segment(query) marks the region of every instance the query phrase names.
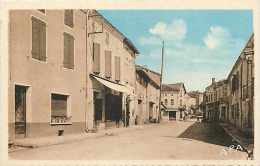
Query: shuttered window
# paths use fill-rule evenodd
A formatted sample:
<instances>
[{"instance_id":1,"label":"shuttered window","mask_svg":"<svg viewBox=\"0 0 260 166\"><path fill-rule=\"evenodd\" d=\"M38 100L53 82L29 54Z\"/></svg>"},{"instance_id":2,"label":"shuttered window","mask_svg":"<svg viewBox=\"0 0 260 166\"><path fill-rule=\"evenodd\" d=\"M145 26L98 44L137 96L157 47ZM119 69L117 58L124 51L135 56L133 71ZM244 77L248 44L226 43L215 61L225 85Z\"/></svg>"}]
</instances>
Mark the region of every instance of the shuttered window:
<instances>
[{"instance_id":1,"label":"shuttered window","mask_svg":"<svg viewBox=\"0 0 260 166\"><path fill-rule=\"evenodd\" d=\"M64 68L73 69L74 67L74 37L67 33L64 33L64 55L63 64Z\"/></svg>"},{"instance_id":2,"label":"shuttered window","mask_svg":"<svg viewBox=\"0 0 260 166\"><path fill-rule=\"evenodd\" d=\"M73 27L74 23L73 25L73 10L65 10L64 15L64 21L65 25L67 25L71 27Z\"/></svg>"},{"instance_id":3,"label":"shuttered window","mask_svg":"<svg viewBox=\"0 0 260 166\"><path fill-rule=\"evenodd\" d=\"M32 17L32 58L42 61L46 61L46 23L34 17Z\"/></svg>"},{"instance_id":4,"label":"shuttered window","mask_svg":"<svg viewBox=\"0 0 260 166\"><path fill-rule=\"evenodd\" d=\"M112 64L111 57L112 59L111 51L105 51L105 77L110 78L111 76L111 62Z\"/></svg>"},{"instance_id":5,"label":"shuttered window","mask_svg":"<svg viewBox=\"0 0 260 166\"><path fill-rule=\"evenodd\" d=\"M120 81L120 57L117 57L116 55L115 60L115 79L116 81Z\"/></svg>"},{"instance_id":6,"label":"shuttered window","mask_svg":"<svg viewBox=\"0 0 260 166\"><path fill-rule=\"evenodd\" d=\"M100 44L98 43L93 43L93 72L96 73L100 73Z\"/></svg>"},{"instance_id":7,"label":"shuttered window","mask_svg":"<svg viewBox=\"0 0 260 166\"><path fill-rule=\"evenodd\" d=\"M51 113L52 117L62 117L67 116L67 96L65 95L55 94L51 94Z\"/></svg>"}]
</instances>

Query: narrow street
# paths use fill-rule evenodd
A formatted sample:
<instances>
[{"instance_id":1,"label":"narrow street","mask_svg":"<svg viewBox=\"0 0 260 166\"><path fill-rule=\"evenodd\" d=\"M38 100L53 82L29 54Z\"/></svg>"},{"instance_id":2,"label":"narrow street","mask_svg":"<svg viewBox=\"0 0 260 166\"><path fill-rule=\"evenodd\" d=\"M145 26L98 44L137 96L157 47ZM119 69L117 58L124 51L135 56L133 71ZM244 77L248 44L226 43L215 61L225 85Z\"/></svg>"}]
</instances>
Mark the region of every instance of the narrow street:
<instances>
[{"instance_id":1,"label":"narrow street","mask_svg":"<svg viewBox=\"0 0 260 166\"><path fill-rule=\"evenodd\" d=\"M28 149L10 153L10 159L42 160L46 159L51 160L108 160L112 159L117 160L117 159L136 160L146 160L150 159L159 160L171 160L190 159L188 160L197 159L203 160L224 159L246 159L247 153L233 150L228 150L228 146L232 146L232 139L227 135L224 132L220 127L214 124L208 123L186 122L175 121L167 123L146 125L142 128L138 128L134 131L111 135L93 139L87 139L72 143L56 145L33 149Z\"/></svg>"}]
</instances>

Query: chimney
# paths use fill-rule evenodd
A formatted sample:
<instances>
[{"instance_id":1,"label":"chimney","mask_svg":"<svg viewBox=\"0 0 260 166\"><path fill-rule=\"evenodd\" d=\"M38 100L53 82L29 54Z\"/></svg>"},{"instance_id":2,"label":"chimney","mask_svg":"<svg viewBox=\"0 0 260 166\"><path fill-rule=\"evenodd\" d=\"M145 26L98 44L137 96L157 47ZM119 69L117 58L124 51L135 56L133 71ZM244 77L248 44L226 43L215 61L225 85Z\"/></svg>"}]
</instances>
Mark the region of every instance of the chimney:
<instances>
[{"instance_id":1,"label":"chimney","mask_svg":"<svg viewBox=\"0 0 260 166\"><path fill-rule=\"evenodd\" d=\"M216 83L215 82L215 78L212 78L212 84Z\"/></svg>"}]
</instances>

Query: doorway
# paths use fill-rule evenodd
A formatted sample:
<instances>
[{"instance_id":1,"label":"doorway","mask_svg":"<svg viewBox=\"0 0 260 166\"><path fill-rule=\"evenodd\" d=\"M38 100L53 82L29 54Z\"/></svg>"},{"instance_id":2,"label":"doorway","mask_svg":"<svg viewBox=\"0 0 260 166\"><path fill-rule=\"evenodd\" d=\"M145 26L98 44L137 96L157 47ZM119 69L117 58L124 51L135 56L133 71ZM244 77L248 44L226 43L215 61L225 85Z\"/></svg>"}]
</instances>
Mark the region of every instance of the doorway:
<instances>
[{"instance_id":1,"label":"doorway","mask_svg":"<svg viewBox=\"0 0 260 166\"><path fill-rule=\"evenodd\" d=\"M170 111L169 114L169 120L176 120L176 111Z\"/></svg>"},{"instance_id":2,"label":"doorway","mask_svg":"<svg viewBox=\"0 0 260 166\"><path fill-rule=\"evenodd\" d=\"M18 137L25 137L26 135L26 107L27 103L26 99L27 87L25 86L15 85L15 136Z\"/></svg>"}]
</instances>

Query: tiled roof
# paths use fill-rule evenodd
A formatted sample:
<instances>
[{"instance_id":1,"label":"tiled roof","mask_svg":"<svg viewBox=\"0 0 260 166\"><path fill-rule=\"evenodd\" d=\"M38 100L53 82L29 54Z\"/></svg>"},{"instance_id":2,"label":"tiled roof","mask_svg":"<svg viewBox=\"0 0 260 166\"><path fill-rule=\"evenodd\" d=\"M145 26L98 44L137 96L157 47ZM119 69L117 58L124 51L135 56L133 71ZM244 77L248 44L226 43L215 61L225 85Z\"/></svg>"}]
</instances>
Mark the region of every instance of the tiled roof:
<instances>
[{"instance_id":1,"label":"tiled roof","mask_svg":"<svg viewBox=\"0 0 260 166\"><path fill-rule=\"evenodd\" d=\"M177 83L173 84L163 84L162 87L162 91L180 91L180 90L184 85L184 83Z\"/></svg>"}]
</instances>

